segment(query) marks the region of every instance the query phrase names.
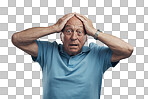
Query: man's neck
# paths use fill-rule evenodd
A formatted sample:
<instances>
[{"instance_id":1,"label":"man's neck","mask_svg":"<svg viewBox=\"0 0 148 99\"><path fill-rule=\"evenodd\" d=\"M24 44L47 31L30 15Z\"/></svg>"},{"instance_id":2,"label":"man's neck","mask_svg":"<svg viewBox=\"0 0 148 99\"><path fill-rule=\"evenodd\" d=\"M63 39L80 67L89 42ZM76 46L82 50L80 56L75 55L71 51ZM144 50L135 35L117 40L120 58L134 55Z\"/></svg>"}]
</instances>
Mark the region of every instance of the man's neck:
<instances>
[{"instance_id":1,"label":"man's neck","mask_svg":"<svg viewBox=\"0 0 148 99\"><path fill-rule=\"evenodd\" d=\"M65 51L68 55L73 56L74 56L80 53L82 49L79 51L75 53L67 51L64 47L63 45L64 52Z\"/></svg>"}]
</instances>

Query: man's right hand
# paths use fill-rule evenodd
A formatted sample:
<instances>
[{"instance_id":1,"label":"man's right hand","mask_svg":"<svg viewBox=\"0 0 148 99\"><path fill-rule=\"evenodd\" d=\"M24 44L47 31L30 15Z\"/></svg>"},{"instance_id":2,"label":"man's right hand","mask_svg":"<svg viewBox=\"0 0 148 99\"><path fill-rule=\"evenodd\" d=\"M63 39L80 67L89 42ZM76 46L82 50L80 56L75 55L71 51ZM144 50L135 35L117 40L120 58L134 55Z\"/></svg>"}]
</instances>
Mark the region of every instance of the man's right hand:
<instances>
[{"instance_id":1,"label":"man's right hand","mask_svg":"<svg viewBox=\"0 0 148 99\"><path fill-rule=\"evenodd\" d=\"M61 32L61 31L64 27L68 20L74 16L74 13L70 13L65 15L57 21L53 26L54 26L56 32Z\"/></svg>"}]
</instances>

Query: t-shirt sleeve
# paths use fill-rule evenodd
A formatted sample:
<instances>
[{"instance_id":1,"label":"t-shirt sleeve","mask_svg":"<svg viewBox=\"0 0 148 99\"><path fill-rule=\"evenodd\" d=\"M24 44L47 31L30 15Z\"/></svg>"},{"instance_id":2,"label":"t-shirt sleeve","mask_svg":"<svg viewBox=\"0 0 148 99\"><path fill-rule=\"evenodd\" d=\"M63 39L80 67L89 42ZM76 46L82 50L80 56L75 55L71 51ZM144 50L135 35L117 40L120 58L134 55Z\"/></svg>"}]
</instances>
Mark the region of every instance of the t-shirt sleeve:
<instances>
[{"instance_id":1,"label":"t-shirt sleeve","mask_svg":"<svg viewBox=\"0 0 148 99\"><path fill-rule=\"evenodd\" d=\"M99 50L100 59L102 60L103 66L103 73L110 67L115 67L119 62L120 61L115 62L111 62L112 52L112 50L108 47L103 46L99 47L100 51Z\"/></svg>"},{"instance_id":2,"label":"t-shirt sleeve","mask_svg":"<svg viewBox=\"0 0 148 99\"><path fill-rule=\"evenodd\" d=\"M43 41L35 40L36 44L37 42L38 48L38 55L39 56L35 57L31 55L31 57L34 62L38 62L42 68L43 68L46 63L47 59L47 53L49 53L53 50L52 49L53 44L52 43L47 41Z\"/></svg>"}]
</instances>

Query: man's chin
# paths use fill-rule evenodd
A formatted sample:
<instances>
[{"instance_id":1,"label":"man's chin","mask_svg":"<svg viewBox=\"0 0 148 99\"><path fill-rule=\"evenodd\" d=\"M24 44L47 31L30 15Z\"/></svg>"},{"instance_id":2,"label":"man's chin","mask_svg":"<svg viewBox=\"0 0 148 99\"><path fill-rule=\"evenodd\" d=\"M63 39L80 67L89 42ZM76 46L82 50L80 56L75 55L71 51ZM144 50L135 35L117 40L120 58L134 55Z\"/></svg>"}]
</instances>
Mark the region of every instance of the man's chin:
<instances>
[{"instance_id":1,"label":"man's chin","mask_svg":"<svg viewBox=\"0 0 148 99\"><path fill-rule=\"evenodd\" d=\"M72 48L72 49L69 50L70 54L73 55L77 55L80 51L77 49Z\"/></svg>"}]
</instances>

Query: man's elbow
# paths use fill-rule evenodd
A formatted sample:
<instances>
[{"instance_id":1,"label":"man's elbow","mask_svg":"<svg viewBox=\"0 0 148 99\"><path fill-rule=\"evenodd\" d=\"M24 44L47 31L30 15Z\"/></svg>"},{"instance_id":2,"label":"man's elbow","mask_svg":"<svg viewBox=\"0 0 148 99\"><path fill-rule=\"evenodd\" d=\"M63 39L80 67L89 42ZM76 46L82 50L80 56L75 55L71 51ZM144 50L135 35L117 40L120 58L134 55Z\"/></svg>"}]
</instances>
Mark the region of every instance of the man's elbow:
<instances>
[{"instance_id":1,"label":"man's elbow","mask_svg":"<svg viewBox=\"0 0 148 99\"><path fill-rule=\"evenodd\" d=\"M127 49L127 50L125 54L125 58L127 58L131 56L134 50L134 47L133 46L129 46Z\"/></svg>"},{"instance_id":2,"label":"man's elbow","mask_svg":"<svg viewBox=\"0 0 148 99\"><path fill-rule=\"evenodd\" d=\"M13 45L17 46L17 35L18 34L14 33L11 38L11 43L12 41Z\"/></svg>"},{"instance_id":3,"label":"man's elbow","mask_svg":"<svg viewBox=\"0 0 148 99\"><path fill-rule=\"evenodd\" d=\"M15 46L15 38L16 38L14 33L11 37L11 41Z\"/></svg>"}]
</instances>

